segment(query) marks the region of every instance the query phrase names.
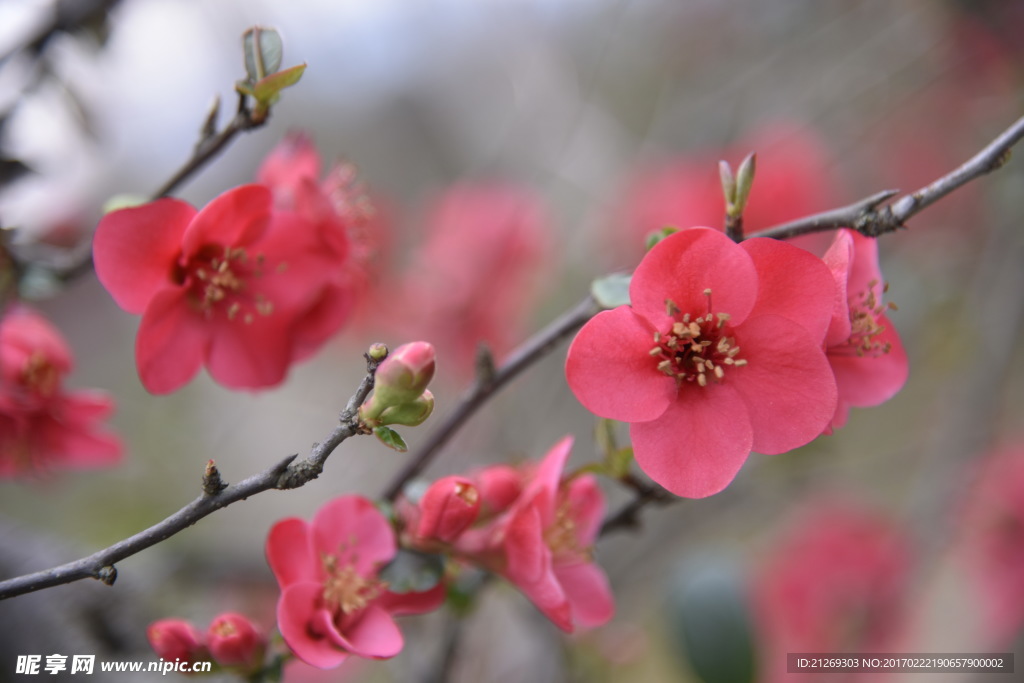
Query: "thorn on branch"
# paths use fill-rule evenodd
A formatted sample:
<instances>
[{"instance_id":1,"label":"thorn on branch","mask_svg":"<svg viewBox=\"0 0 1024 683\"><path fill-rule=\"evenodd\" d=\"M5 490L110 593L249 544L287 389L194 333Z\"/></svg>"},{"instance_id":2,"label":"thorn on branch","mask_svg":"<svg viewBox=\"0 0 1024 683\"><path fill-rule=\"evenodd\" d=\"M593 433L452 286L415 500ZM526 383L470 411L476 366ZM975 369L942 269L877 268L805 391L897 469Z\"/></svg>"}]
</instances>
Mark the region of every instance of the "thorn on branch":
<instances>
[{"instance_id":1,"label":"thorn on branch","mask_svg":"<svg viewBox=\"0 0 1024 683\"><path fill-rule=\"evenodd\" d=\"M95 578L108 586L113 586L117 578L117 569L112 565L108 565L100 568L95 574Z\"/></svg>"}]
</instances>

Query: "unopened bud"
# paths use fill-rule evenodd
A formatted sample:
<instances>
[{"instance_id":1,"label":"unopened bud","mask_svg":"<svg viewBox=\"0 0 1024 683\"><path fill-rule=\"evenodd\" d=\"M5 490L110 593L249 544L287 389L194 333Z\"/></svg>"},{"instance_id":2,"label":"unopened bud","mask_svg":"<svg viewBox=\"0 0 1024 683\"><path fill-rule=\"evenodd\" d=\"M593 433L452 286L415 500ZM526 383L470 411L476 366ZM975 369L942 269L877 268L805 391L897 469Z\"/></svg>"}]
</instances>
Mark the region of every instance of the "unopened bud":
<instances>
[{"instance_id":1,"label":"unopened bud","mask_svg":"<svg viewBox=\"0 0 1024 683\"><path fill-rule=\"evenodd\" d=\"M421 515L415 534L419 540L436 540L449 543L457 539L477 518L480 508L480 497L478 491L468 479L456 476L449 476L436 481L426 492L420 502Z\"/></svg>"},{"instance_id":2,"label":"unopened bud","mask_svg":"<svg viewBox=\"0 0 1024 683\"><path fill-rule=\"evenodd\" d=\"M218 616L212 621L207 634L209 652L217 663L223 666L236 666L248 670L256 669L262 665L266 642L264 637L248 618L238 613L225 613Z\"/></svg>"},{"instance_id":3,"label":"unopened bud","mask_svg":"<svg viewBox=\"0 0 1024 683\"><path fill-rule=\"evenodd\" d=\"M435 354L433 346L426 342L413 342L401 346L388 356L375 372L375 388L374 395L361 409L360 413L362 418L369 423L378 424L389 424L379 421L385 411L395 407L414 402L421 398L433 376L435 368Z\"/></svg>"},{"instance_id":4,"label":"unopened bud","mask_svg":"<svg viewBox=\"0 0 1024 683\"><path fill-rule=\"evenodd\" d=\"M369 347L368 354L372 360L379 362L384 360L387 356L389 352L388 347L382 343L374 343Z\"/></svg>"},{"instance_id":5,"label":"unopened bud","mask_svg":"<svg viewBox=\"0 0 1024 683\"><path fill-rule=\"evenodd\" d=\"M427 390L415 400L395 406L391 406L386 409L374 420L363 420L373 426L397 425L410 426L417 426L423 423L432 413L434 406L434 398L431 391Z\"/></svg>"},{"instance_id":6,"label":"unopened bud","mask_svg":"<svg viewBox=\"0 0 1024 683\"><path fill-rule=\"evenodd\" d=\"M204 661L208 659L208 652L203 640L203 635L190 623L181 619L170 618L160 620L153 623L147 628L147 637L156 654L161 658L168 661L180 660L187 662L193 662Z\"/></svg>"},{"instance_id":7,"label":"unopened bud","mask_svg":"<svg viewBox=\"0 0 1024 683\"><path fill-rule=\"evenodd\" d=\"M756 167L756 153L750 153L741 163L737 171L736 178L735 200L733 206L733 211L730 211L730 215L738 216L742 214L746 207L754 179Z\"/></svg>"},{"instance_id":8,"label":"unopened bud","mask_svg":"<svg viewBox=\"0 0 1024 683\"><path fill-rule=\"evenodd\" d=\"M721 185L725 199L727 211L735 204L736 196L736 181L731 168L728 162L724 160L719 160L719 170Z\"/></svg>"}]
</instances>

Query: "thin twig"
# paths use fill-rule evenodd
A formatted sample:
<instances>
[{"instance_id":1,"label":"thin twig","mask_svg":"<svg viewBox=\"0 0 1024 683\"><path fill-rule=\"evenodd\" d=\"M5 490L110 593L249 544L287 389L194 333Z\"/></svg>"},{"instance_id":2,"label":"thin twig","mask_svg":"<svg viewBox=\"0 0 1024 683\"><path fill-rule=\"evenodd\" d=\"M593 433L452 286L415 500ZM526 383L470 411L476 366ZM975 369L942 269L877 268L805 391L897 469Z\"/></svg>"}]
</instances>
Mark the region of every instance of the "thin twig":
<instances>
[{"instance_id":1,"label":"thin twig","mask_svg":"<svg viewBox=\"0 0 1024 683\"><path fill-rule=\"evenodd\" d=\"M1011 148L1024 137L1024 116L1016 121L988 145L969 160L956 169L915 192L903 196L891 204L882 206L884 202L898 194L897 190L886 190L844 207L798 219L754 233L747 237L768 237L778 239L786 239L805 234L845 227L854 229L869 237L875 237L902 228L908 219L970 181L998 169L1008 161Z\"/></svg>"},{"instance_id":2,"label":"thin twig","mask_svg":"<svg viewBox=\"0 0 1024 683\"><path fill-rule=\"evenodd\" d=\"M367 357L367 373L339 417L339 424L324 441L314 446L306 459L296 462L297 454L288 456L276 464L234 485L222 486L217 473L217 486L206 486L213 477L209 464L204 477L204 487L217 492L211 493L207 491L175 513L144 531L84 558L60 566L0 582L0 600L87 578L95 578L109 585L114 584L117 574L114 564L174 535L221 508L267 490L297 488L316 478L322 471L326 459L343 441L355 435L369 433L358 420L358 410L373 388L375 371L379 363Z\"/></svg>"},{"instance_id":3,"label":"thin twig","mask_svg":"<svg viewBox=\"0 0 1024 683\"><path fill-rule=\"evenodd\" d=\"M598 311L598 304L589 296L530 338L511 353L507 361L499 368L480 373L474 383L464 394L458 404L441 425L433 431L425 444L398 474L392 479L382 496L392 502L398 497L407 482L416 476L426 467L461 426L495 393L527 367L552 351L560 341L578 329ZM478 363L479 367L491 367L484 363Z\"/></svg>"}]
</instances>

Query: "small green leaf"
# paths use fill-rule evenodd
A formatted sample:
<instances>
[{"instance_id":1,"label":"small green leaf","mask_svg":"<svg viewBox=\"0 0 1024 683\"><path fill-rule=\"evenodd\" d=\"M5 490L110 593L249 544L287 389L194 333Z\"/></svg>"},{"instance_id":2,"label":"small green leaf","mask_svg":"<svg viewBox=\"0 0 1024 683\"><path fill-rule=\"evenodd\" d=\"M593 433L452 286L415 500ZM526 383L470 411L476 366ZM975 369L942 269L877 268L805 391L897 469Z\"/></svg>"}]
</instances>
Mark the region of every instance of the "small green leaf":
<instances>
[{"instance_id":1,"label":"small green leaf","mask_svg":"<svg viewBox=\"0 0 1024 683\"><path fill-rule=\"evenodd\" d=\"M591 283L591 294L602 308L609 309L630 304L629 287L632 275L624 273L615 273L595 280Z\"/></svg>"},{"instance_id":2,"label":"small green leaf","mask_svg":"<svg viewBox=\"0 0 1024 683\"><path fill-rule=\"evenodd\" d=\"M283 43L277 31L273 29L258 27L252 27L243 34L243 46L245 67L250 83L255 83L263 79L269 74L274 74L280 67L283 55Z\"/></svg>"},{"instance_id":3,"label":"small green leaf","mask_svg":"<svg viewBox=\"0 0 1024 683\"><path fill-rule=\"evenodd\" d=\"M278 96L280 91L297 83L301 78L306 68L306 64L301 64L272 74L256 82L251 90L254 98L263 103L272 104Z\"/></svg>"},{"instance_id":4,"label":"small green leaf","mask_svg":"<svg viewBox=\"0 0 1024 683\"><path fill-rule=\"evenodd\" d=\"M652 248L667 237L679 231L679 228L672 226L664 226L659 230L649 233L646 238L645 243L645 249L649 251Z\"/></svg>"},{"instance_id":5,"label":"small green leaf","mask_svg":"<svg viewBox=\"0 0 1024 683\"><path fill-rule=\"evenodd\" d=\"M385 426L379 426L374 429L374 433L383 444L399 452L403 453L408 451L408 447L400 435L394 430Z\"/></svg>"},{"instance_id":6,"label":"small green leaf","mask_svg":"<svg viewBox=\"0 0 1024 683\"><path fill-rule=\"evenodd\" d=\"M389 591L400 594L414 592L422 592L435 587L442 580L444 573L444 558L440 555L423 553L406 549L399 549L393 560L381 570L379 575L381 579L387 582Z\"/></svg>"}]
</instances>

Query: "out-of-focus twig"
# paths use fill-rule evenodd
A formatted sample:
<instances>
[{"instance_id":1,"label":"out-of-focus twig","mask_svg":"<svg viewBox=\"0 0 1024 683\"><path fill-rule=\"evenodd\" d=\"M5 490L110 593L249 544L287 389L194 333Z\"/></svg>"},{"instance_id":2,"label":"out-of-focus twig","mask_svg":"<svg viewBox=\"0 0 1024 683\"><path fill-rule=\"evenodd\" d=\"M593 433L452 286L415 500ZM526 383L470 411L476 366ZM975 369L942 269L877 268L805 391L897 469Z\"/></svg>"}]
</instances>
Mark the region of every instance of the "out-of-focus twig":
<instances>
[{"instance_id":1,"label":"out-of-focus twig","mask_svg":"<svg viewBox=\"0 0 1024 683\"><path fill-rule=\"evenodd\" d=\"M908 219L967 183L1004 165L1009 160L1011 148L1024 138L1024 116L1015 122L988 145L961 166L924 187L883 206L884 202L898 194L897 190L885 190L841 208L819 213L765 229L747 236L786 239L805 234L845 227L854 229L869 237L875 237L902 228Z\"/></svg>"},{"instance_id":2,"label":"out-of-focus twig","mask_svg":"<svg viewBox=\"0 0 1024 683\"><path fill-rule=\"evenodd\" d=\"M358 410L373 388L375 371L380 363L367 356L367 373L339 416L339 424L324 441L315 445L306 459L296 462L297 455L291 455L263 471L233 485L224 485L215 467L208 463L203 481L204 492L199 497L164 520L137 534L89 556L57 567L13 578L0 582L0 600L87 578L95 578L109 585L115 581L117 574L114 564L174 535L221 508L267 490L297 488L316 478L320 474L329 455L345 440L355 435L370 433L358 419Z\"/></svg>"},{"instance_id":3,"label":"out-of-focus twig","mask_svg":"<svg viewBox=\"0 0 1024 683\"><path fill-rule=\"evenodd\" d=\"M388 485L382 496L390 501L394 501L408 481L419 474L458 430L489 398L526 368L552 351L560 341L575 331L590 319L598 311L598 305L592 297L588 296L579 303L531 337L511 353L507 361L496 369L489 362L478 362L478 375L472 386L464 393L456 407L431 434L427 441Z\"/></svg>"}]
</instances>

